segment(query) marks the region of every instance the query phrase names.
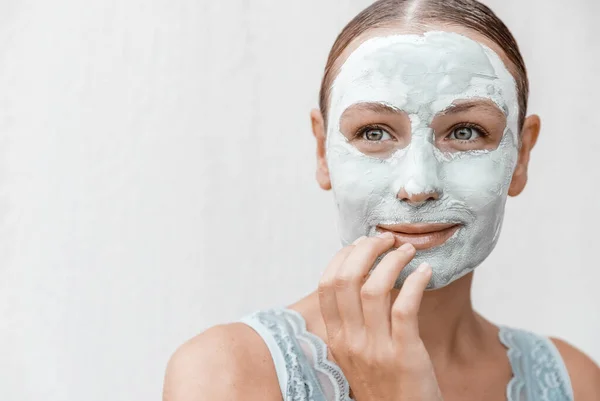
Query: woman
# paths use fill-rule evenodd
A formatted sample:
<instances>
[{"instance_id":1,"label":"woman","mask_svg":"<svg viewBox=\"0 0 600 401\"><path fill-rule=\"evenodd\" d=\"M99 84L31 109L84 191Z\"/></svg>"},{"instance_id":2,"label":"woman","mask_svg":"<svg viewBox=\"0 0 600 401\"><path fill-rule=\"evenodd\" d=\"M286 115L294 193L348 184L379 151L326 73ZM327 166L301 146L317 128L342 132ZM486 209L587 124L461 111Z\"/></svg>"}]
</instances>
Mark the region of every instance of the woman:
<instances>
[{"instance_id":1,"label":"woman","mask_svg":"<svg viewBox=\"0 0 600 401\"><path fill-rule=\"evenodd\" d=\"M540 119L534 115L526 117L528 82L524 63L509 29L486 7L474 0L378 0L346 25L331 49L322 84L319 109L311 112L312 128L317 141L317 180L323 189L333 189L339 212L339 224L343 247L324 270L317 290L290 306L258 311L237 322L213 327L181 346L168 363L163 397L166 401L219 400L355 400L359 401L450 400L600 400L600 370L589 358L564 341L513 328L494 325L473 310L469 294L474 270L490 254L498 239L507 195L517 196L526 185L529 156L540 131Z\"/></svg>"}]
</instances>

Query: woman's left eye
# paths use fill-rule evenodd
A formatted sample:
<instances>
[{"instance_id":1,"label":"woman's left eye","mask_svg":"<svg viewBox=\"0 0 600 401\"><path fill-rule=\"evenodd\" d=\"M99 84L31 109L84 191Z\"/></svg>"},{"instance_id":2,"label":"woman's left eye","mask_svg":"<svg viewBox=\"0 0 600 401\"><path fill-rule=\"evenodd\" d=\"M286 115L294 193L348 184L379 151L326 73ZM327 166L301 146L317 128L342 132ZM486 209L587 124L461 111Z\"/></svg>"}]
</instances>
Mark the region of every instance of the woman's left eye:
<instances>
[{"instance_id":1,"label":"woman's left eye","mask_svg":"<svg viewBox=\"0 0 600 401\"><path fill-rule=\"evenodd\" d=\"M463 140L473 140L478 138L484 136L481 131L476 128L472 127L468 127L462 126L464 127L459 127L453 130L450 135L450 139Z\"/></svg>"}]
</instances>

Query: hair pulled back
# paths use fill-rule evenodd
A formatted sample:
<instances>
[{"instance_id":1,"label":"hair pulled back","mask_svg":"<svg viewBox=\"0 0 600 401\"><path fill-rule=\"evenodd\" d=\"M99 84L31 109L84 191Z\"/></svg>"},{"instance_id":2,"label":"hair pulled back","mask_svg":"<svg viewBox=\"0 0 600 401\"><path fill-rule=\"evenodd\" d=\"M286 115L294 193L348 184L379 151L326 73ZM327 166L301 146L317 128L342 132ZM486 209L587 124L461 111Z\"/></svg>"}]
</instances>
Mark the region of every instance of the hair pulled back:
<instances>
[{"instance_id":1,"label":"hair pulled back","mask_svg":"<svg viewBox=\"0 0 600 401\"><path fill-rule=\"evenodd\" d=\"M352 41L362 34L370 29L393 26L395 24L425 24L442 23L461 26L471 29L485 36L500 46L514 66L519 106L519 129L521 129L526 115L529 90L529 84L525 64L515 39L507 27L495 14L491 9L476 0L378 0L361 12L346 25L336 39L328 56L319 94L319 106L326 127L330 90L334 76L334 64L341 54Z\"/></svg>"}]
</instances>

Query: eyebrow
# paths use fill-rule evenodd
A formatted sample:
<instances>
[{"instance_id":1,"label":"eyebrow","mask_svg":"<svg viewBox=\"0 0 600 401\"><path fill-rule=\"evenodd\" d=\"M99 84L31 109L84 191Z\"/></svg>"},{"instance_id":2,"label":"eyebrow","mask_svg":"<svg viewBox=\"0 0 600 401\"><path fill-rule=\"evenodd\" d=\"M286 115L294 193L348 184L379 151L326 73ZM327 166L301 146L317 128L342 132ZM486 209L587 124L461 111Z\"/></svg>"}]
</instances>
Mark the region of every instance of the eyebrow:
<instances>
[{"instance_id":1,"label":"eyebrow","mask_svg":"<svg viewBox=\"0 0 600 401\"><path fill-rule=\"evenodd\" d=\"M450 106L435 114L440 115L447 115L456 114L468 111L474 108L479 108L484 109L490 113L494 113L502 117L506 117L505 113L499 109L496 105L484 100L473 100L450 105ZM369 111L377 113L382 113L393 114L402 113L403 111L390 105L377 102L365 102L361 103L357 103L350 106L342 113L340 119L343 119L347 113L365 111Z\"/></svg>"},{"instance_id":2,"label":"eyebrow","mask_svg":"<svg viewBox=\"0 0 600 401\"><path fill-rule=\"evenodd\" d=\"M342 114L341 118L343 118L347 113L352 112L369 111L377 113L391 113L395 114L403 112L402 111L389 105L383 103L373 102L366 102L354 104L348 107Z\"/></svg>"},{"instance_id":3,"label":"eyebrow","mask_svg":"<svg viewBox=\"0 0 600 401\"><path fill-rule=\"evenodd\" d=\"M466 102L462 102L457 104L453 104L443 110L439 114L445 114L443 115L462 113L470 110L474 108L482 108L492 113L495 113L503 117L506 117L505 113L504 113L496 106L486 101L470 101Z\"/></svg>"}]
</instances>

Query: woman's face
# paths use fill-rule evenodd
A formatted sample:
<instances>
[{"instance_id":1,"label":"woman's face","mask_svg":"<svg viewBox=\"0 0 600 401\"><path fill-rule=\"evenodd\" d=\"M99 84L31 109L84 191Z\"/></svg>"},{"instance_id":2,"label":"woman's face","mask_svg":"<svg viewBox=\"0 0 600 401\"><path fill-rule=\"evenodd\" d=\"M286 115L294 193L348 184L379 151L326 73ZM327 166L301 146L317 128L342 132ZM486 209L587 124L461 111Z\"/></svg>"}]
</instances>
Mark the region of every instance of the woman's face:
<instances>
[{"instance_id":1,"label":"woman's face","mask_svg":"<svg viewBox=\"0 0 600 401\"><path fill-rule=\"evenodd\" d=\"M386 230L394 232L399 243L412 242L417 249L417 255L396 280L396 289L421 262L432 264L433 275L428 288L440 288L470 272L488 256L496 244L502 223L506 198L519 158L519 109L515 80L498 54L482 43L462 34L446 31L430 31L423 34L389 34L370 37L352 50L341 66L331 88L325 147L328 174L339 212L339 229L343 246L364 235L371 236Z\"/></svg>"}]
</instances>

